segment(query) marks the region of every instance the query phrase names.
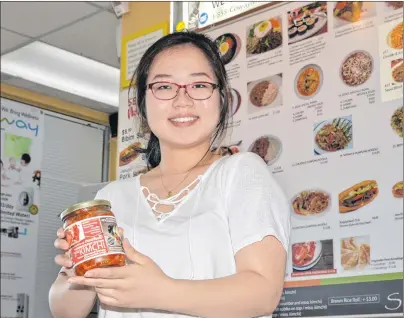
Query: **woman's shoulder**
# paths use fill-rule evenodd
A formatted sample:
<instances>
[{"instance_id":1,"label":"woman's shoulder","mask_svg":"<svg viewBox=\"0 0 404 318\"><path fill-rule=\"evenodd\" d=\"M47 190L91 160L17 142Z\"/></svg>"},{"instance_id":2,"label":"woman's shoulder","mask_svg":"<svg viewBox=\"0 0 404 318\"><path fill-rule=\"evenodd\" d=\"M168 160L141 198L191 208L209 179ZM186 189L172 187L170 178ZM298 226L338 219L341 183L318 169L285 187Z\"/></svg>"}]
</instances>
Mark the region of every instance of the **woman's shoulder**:
<instances>
[{"instance_id":1,"label":"woman's shoulder","mask_svg":"<svg viewBox=\"0 0 404 318\"><path fill-rule=\"evenodd\" d=\"M120 180L113 181L107 184L101 189L99 190L97 194L97 198L103 199L110 200L118 195L126 195L124 194L132 195L138 186L138 180L139 176L130 179Z\"/></svg>"},{"instance_id":2,"label":"woman's shoulder","mask_svg":"<svg viewBox=\"0 0 404 318\"><path fill-rule=\"evenodd\" d=\"M240 170L246 170L250 171L252 170L265 171L269 171L268 167L262 159L257 154L250 152L241 152L243 153L238 153L231 155L224 159L222 163L222 167L226 172L230 172L235 173L240 172Z\"/></svg>"},{"instance_id":3,"label":"woman's shoulder","mask_svg":"<svg viewBox=\"0 0 404 318\"><path fill-rule=\"evenodd\" d=\"M275 179L267 165L257 154L250 152L244 152L235 154L223 159L217 172L218 179L221 185L221 188L231 192L237 189L243 191L248 188L272 187L277 183Z\"/></svg>"}]
</instances>

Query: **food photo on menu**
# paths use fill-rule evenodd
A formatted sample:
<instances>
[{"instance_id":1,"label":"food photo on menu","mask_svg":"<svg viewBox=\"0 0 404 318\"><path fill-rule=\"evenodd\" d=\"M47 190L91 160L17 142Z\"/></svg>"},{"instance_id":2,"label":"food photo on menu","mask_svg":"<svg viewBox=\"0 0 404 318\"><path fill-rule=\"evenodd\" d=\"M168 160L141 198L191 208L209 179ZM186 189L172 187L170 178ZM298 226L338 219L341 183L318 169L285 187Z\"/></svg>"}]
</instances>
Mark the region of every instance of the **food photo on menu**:
<instances>
[{"instance_id":1,"label":"food photo on menu","mask_svg":"<svg viewBox=\"0 0 404 318\"><path fill-rule=\"evenodd\" d=\"M398 59L391 61L391 75L393 82L398 83L403 83L404 81L404 65L403 58L399 58L401 59Z\"/></svg>"},{"instance_id":2,"label":"food photo on menu","mask_svg":"<svg viewBox=\"0 0 404 318\"><path fill-rule=\"evenodd\" d=\"M336 272L334 265L334 259L333 242L332 238L327 240L300 242L292 244L292 266L293 270L292 277L315 275L335 274Z\"/></svg>"},{"instance_id":3,"label":"food photo on menu","mask_svg":"<svg viewBox=\"0 0 404 318\"><path fill-rule=\"evenodd\" d=\"M313 132L314 132L314 155L321 155L325 154L353 148L353 137L352 116L345 116L323 121L315 124Z\"/></svg>"},{"instance_id":4,"label":"food photo on menu","mask_svg":"<svg viewBox=\"0 0 404 318\"><path fill-rule=\"evenodd\" d=\"M365 180L354 185L341 192L339 195L339 213L346 213L353 212L369 204L374 200L375 200L379 193L379 188L378 183L374 180Z\"/></svg>"},{"instance_id":5,"label":"food photo on menu","mask_svg":"<svg viewBox=\"0 0 404 318\"><path fill-rule=\"evenodd\" d=\"M305 220L315 217L322 217L325 213L329 211L331 206L331 195L325 191L320 189L309 189L300 192L294 196L291 200L292 209L293 213L292 215L300 219Z\"/></svg>"},{"instance_id":6,"label":"food photo on menu","mask_svg":"<svg viewBox=\"0 0 404 318\"><path fill-rule=\"evenodd\" d=\"M403 130L404 132L403 116L404 110L404 106L402 106L394 111L391 118L391 126L395 133L401 138L403 138L404 137Z\"/></svg>"},{"instance_id":7,"label":"food photo on menu","mask_svg":"<svg viewBox=\"0 0 404 318\"><path fill-rule=\"evenodd\" d=\"M395 184L394 185L392 189L393 196L396 198L404 198L404 186L403 181L400 181Z\"/></svg>"},{"instance_id":8,"label":"food photo on menu","mask_svg":"<svg viewBox=\"0 0 404 318\"><path fill-rule=\"evenodd\" d=\"M235 154L240 152L241 151L241 147L242 141L236 141L238 142L234 142L231 144L212 147L212 152L217 152L219 155L224 156Z\"/></svg>"},{"instance_id":9,"label":"food photo on menu","mask_svg":"<svg viewBox=\"0 0 404 318\"><path fill-rule=\"evenodd\" d=\"M120 152L119 157L119 167L127 165L137 159L140 154L139 150L142 146L140 142L135 142L124 149Z\"/></svg>"},{"instance_id":10,"label":"food photo on menu","mask_svg":"<svg viewBox=\"0 0 404 318\"><path fill-rule=\"evenodd\" d=\"M404 1L384 1L385 7L385 11L389 12L393 12L397 10L402 10L404 3Z\"/></svg>"},{"instance_id":11,"label":"food photo on menu","mask_svg":"<svg viewBox=\"0 0 404 318\"><path fill-rule=\"evenodd\" d=\"M282 38L282 30L281 17L273 17L266 20L255 23L247 28L246 41L246 46L247 58L253 56L271 51L280 47L281 47L283 39Z\"/></svg>"},{"instance_id":12,"label":"food photo on menu","mask_svg":"<svg viewBox=\"0 0 404 318\"><path fill-rule=\"evenodd\" d=\"M224 64L226 65L233 61L236 58L240 51L241 47L241 40L237 34L229 33L225 33L215 39L215 43L219 49L219 53Z\"/></svg>"},{"instance_id":13,"label":"food photo on menu","mask_svg":"<svg viewBox=\"0 0 404 318\"><path fill-rule=\"evenodd\" d=\"M278 74L247 83L247 88L249 99L249 103L248 112L251 113L262 110L263 108L270 107L276 107L282 105L282 74Z\"/></svg>"},{"instance_id":14,"label":"food photo on menu","mask_svg":"<svg viewBox=\"0 0 404 318\"><path fill-rule=\"evenodd\" d=\"M341 239L341 267L345 270L351 270L349 271L358 270L363 270L370 265L371 261L371 246L369 240L369 236L362 236L358 237L352 237Z\"/></svg>"},{"instance_id":15,"label":"food photo on menu","mask_svg":"<svg viewBox=\"0 0 404 318\"><path fill-rule=\"evenodd\" d=\"M335 2L333 11L334 21L334 27L336 28L351 24L352 23L364 20L376 16L376 2L358 1L351 2Z\"/></svg>"},{"instance_id":16,"label":"food photo on menu","mask_svg":"<svg viewBox=\"0 0 404 318\"><path fill-rule=\"evenodd\" d=\"M248 150L249 151L254 153L261 157L268 166L270 166L276 162L279 158L281 154L282 150L282 144L279 138L273 135L264 135L266 136L261 136L254 141L250 146Z\"/></svg>"},{"instance_id":17,"label":"food photo on menu","mask_svg":"<svg viewBox=\"0 0 404 318\"><path fill-rule=\"evenodd\" d=\"M302 99L308 99L312 98L319 92L321 87L323 83L323 73L321 67L315 64L310 64L305 66L297 73L294 84L295 92L298 97Z\"/></svg>"},{"instance_id":18,"label":"food photo on menu","mask_svg":"<svg viewBox=\"0 0 404 318\"><path fill-rule=\"evenodd\" d=\"M328 31L327 2L323 1L319 2L315 2L305 6L297 8L287 13L288 27L288 43L291 44L319 35L326 33Z\"/></svg>"},{"instance_id":19,"label":"food photo on menu","mask_svg":"<svg viewBox=\"0 0 404 318\"><path fill-rule=\"evenodd\" d=\"M242 101L241 96L241 95L238 90L234 89L236 88L231 88L232 102L232 110L231 115L234 116L236 115L239 110L241 106Z\"/></svg>"},{"instance_id":20,"label":"food photo on menu","mask_svg":"<svg viewBox=\"0 0 404 318\"><path fill-rule=\"evenodd\" d=\"M370 53L363 50L358 50L350 53L346 56L341 65L340 70L340 77L344 84L351 87L355 87L363 84L368 81L372 74L374 70L374 65L373 58Z\"/></svg>"},{"instance_id":21,"label":"food photo on menu","mask_svg":"<svg viewBox=\"0 0 404 318\"><path fill-rule=\"evenodd\" d=\"M403 23L402 21L394 26L388 34L386 39L387 43L387 44L390 48L395 50L399 50L403 49L403 34L404 30Z\"/></svg>"}]
</instances>

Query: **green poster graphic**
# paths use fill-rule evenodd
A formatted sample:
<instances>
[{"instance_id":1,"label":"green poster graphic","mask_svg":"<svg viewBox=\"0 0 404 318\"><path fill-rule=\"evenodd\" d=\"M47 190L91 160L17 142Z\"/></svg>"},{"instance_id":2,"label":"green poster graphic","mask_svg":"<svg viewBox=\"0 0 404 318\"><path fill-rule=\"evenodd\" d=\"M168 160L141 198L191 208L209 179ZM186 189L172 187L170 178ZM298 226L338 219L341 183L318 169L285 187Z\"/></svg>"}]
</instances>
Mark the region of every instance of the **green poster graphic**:
<instances>
[{"instance_id":1,"label":"green poster graphic","mask_svg":"<svg viewBox=\"0 0 404 318\"><path fill-rule=\"evenodd\" d=\"M30 154L30 148L32 143L32 139L27 137L24 137L16 135L9 133L5 133L4 148L4 155L7 157L12 157L18 159L20 158L22 154L26 153Z\"/></svg>"}]
</instances>

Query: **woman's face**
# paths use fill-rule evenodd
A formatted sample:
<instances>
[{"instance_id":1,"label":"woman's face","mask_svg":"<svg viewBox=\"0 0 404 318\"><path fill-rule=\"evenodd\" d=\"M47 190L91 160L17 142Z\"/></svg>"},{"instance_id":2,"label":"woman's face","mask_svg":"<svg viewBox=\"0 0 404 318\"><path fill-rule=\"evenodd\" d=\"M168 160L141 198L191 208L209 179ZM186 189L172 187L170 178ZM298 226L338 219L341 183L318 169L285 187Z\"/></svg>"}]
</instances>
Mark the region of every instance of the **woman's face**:
<instances>
[{"instance_id":1,"label":"woman's face","mask_svg":"<svg viewBox=\"0 0 404 318\"><path fill-rule=\"evenodd\" d=\"M201 145L205 143L210 143L212 134L217 126L219 120L220 104L220 98L218 89L214 89L212 94L208 99L200 100L195 100L186 94L185 89L181 88L175 98L168 100L161 100L155 97L151 89L148 89L146 95L146 108L148 124L152 131L159 139L161 145L165 145L183 148ZM181 85L185 85L197 82L206 82L217 84L214 73L207 59L201 50L191 45L182 45L168 49L156 56L149 71L148 84L158 82L169 82ZM171 89L176 90L177 86L169 85L158 89Z\"/></svg>"}]
</instances>

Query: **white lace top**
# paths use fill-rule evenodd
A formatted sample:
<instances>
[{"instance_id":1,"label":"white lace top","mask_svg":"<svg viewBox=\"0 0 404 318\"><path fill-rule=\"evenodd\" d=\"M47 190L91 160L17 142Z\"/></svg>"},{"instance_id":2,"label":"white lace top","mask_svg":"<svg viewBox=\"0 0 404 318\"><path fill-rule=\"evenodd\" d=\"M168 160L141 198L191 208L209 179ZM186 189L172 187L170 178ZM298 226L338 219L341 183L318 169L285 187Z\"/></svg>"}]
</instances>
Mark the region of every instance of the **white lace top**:
<instances>
[{"instance_id":1,"label":"white lace top","mask_svg":"<svg viewBox=\"0 0 404 318\"><path fill-rule=\"evenodd\" d=\"M139 176L135 179L112 182L99 192L95 198L109 200L112 204L112 209L116 216L118 224L124 229L125 235L137 250L153 259L167 275L174 278L199 280L223 277L236 273L235 254L245 246L261 240L266 236L271 235L277 238L287 251L289 246L290 220L290 208L286 197L261 158L252 153L241 153L217 160L203 175L194 182L199 182L175 207L173 211L163 217L157 217L143 193ZM188 317L183 315L167 313L114 308L100 309L99 318L118 318L167 317L171 318ZM149 201L157 200L148 191Z\"/></svg>"}]
</instances>

